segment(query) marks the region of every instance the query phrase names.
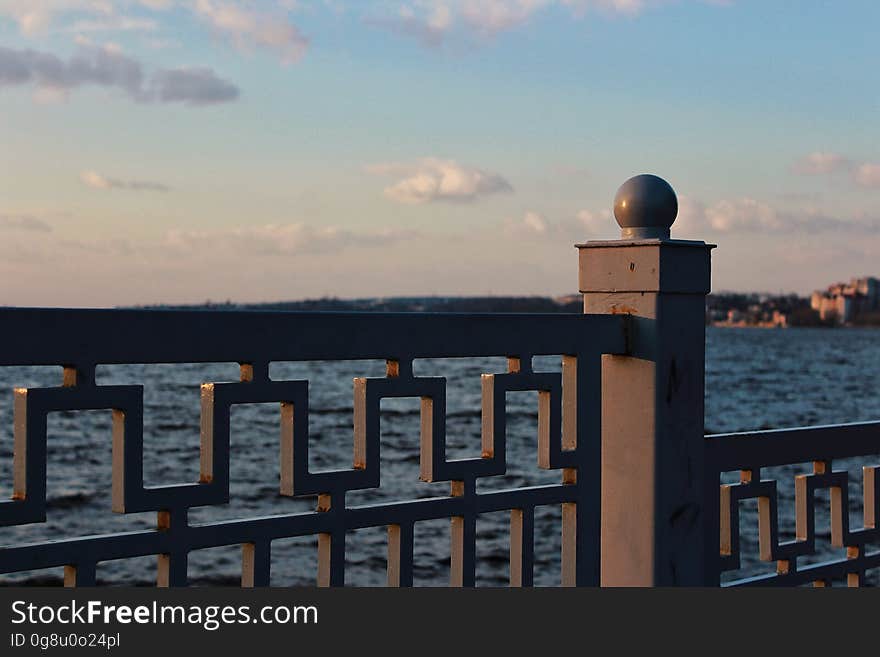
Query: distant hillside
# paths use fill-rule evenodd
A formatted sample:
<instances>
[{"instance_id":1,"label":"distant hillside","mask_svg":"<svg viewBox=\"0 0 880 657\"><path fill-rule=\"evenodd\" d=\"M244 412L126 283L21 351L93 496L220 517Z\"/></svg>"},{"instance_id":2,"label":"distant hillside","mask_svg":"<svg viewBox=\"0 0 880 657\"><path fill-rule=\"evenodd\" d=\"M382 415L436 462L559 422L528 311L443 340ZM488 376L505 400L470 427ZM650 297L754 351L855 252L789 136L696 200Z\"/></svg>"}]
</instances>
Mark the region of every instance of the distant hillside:
<instances>
[{"instance_id":1,"label":"distant hillside","mask_svg":"<svg viewBox=\"0 0 880 657\"><path fill-rule=\"evenodd\" d=\"M583 312L583 303L579 295L569 295L557 298L536 296L526 297L404 297L354 299L326 298L263 303L207 303L188 305L156 305L139 307L150 309L175 309L248 310L321 311L426 312L468 312L577 313Z\"/></svg>"}]
</instances>

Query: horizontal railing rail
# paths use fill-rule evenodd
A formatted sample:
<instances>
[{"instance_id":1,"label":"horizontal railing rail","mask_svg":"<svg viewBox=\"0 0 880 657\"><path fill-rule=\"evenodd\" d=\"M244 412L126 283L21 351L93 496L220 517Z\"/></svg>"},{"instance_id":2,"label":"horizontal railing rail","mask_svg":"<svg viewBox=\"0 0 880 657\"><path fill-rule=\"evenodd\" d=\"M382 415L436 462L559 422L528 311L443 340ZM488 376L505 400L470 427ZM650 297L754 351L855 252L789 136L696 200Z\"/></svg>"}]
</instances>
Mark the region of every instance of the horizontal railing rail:
<instances>
[{"instance_id":1,"label":"horizontal railing rail","mask_svg":"<svg viewBox=\"0 0 880 657\"><path fill-rule=\"evenodd\" d=\"M124 363L259 362L305 360L405 359L438 357L554 355L582 350L586 342L609 354L623 349L625 316L558 314L357 313L311 312L103 310L0 308L0 365L112 364Z\"/></svg>"},{"instance_id":2,"label":"horizontal railing rail","mask_svg":"<svg viewBox=\"0 0 880 657\"><path fill-rule=\"evenodd\" d=\"M533 580L534 508L541 505L562 505L562 579L565 584L599 584L599 451L602 354L625 354L627 317L622 315L296 313L280 312L0 309L0 366L60 365L59 386L16 388L14 412L14 499L0 503L0 545L3 526L42 522L46 519L48 414L59 411L111 409L112 413L112 504L114 512L157 512L157 529L62 539L0 548L0 573L64 566L67 584L92 585L99 562L157 554L157 583L164 585L186 585L188 553L196 549L241 544L243 584L268 585L273 539L318 534L318 584L345 584L345 533L364 527L388 527L388 583L412 585L415 522L450 517L452 585L475 584L476 518L483 513L508 510L511 515L510 583L529 586ZM239 362L242 372L239 382L205 382L201 387L201 449L199 482L144 486L143 385L98 385L95 375L99 365L119 364ZM269 402L280 404L280 493L289 496L317 496L317 511L197 524L188 522L190 508L228 503L230 458L247 458L247 454L230 454L230 407ZM268 373L272 362L386 359L386 377L355 378L353 468L312 473L309 469L309 380L273 380ZM421 480L451 482L450 496L362 506L346 506L346 493L380 487L380 403L383 398L421 398L419 451ZM446 379L413 375L413 359L507 356L508 371L482 375L482 455L454 460L446 457ZM506 473L506 393L516 391L538 392L539 466L563 471L560 484L477 493L477 480ZM533 372L532 356L561 355L562 372Z\"/></svg>"},{"instance_id":3,"label":"horizontal railing rail","mask_svg":"<svg viewBox=\"0 0 880 657\"><path fill-rule=\"evenodd\" d=\"M718 584L722 573L741 568L740 529L740 502L757 499L759 559L776 563L776 572L731 580L725 586L794 586L811 583L823 585L842 578L855 587L864 583L866 569L880 568L880 428L880 422L857 423L713 435L706 437L707 508L719 510L718 514L710 513L707 528L707 578L710 584ZM762 477L762 469L812 462L813 473L795 475L795 540L780 541L778 490L778 480ZM846 557L802 565L797 560L817 556L816 492L827 488L830 498L830 539L833 547L846 549ZM849 472L832 468L834 460L866 457L862 466L862 526L853 528L850 524ZM737 471L741 472L739 483L719 484L721 473Z\"/></svg>"}]
</instances>

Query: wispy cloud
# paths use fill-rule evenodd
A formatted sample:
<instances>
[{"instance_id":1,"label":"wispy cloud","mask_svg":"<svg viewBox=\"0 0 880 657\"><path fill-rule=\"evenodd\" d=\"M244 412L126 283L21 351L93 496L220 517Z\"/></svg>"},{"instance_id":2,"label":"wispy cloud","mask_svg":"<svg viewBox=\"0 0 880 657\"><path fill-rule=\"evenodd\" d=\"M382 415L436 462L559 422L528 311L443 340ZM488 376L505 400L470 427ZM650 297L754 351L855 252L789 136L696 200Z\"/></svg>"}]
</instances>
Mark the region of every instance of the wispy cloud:
<instances>
[{"instance_id":1,"label":"wispy cloud","mask_svg":"<svg viewBox=\"0 0 880 657\"><path fill-rule=\"evenodd\" d=\"M102 32L152 32L158 30L158 22L153 19L114 15L100 18L76 20L66 27L66 31L77 33Z\"/></svg>"},{"instance_id":2,"label":"wispy cloud","mask_svg":"<svg viewBox=\"0 0 880 657\"><path fill-rule=\"evenodd\" d=\"M551 227L544 215L535 211L527 211L522 217L515 219L507 219L504 223L504 232L511 236L544 236L549 232Z\"/></svg>"},{"instance_id":3,"label":"wispy cloud","mask_svg":"<svg viewBox=\"0 0 880 657\"><path fill-rule=\"evenodd\" d=\"M170 190L170 187L164 184L152 181L138 180L126 180L105 176L95 171L87 170L80 173L80 179L83 184L94 189L104 190L121 189L136 191L145 191L166 192Z\"/></svg>"},{"instance_id":4,"label":"wispy cloud","mask_svg":"<svg viewBox=\"0 0 880 657\"><path fill-rule=\"evenodd\" d=\"M499 174L473 167L460 164L454 160L435 158L424 158L412 163L384 163L371 165L366 169L371 173L387 176L403 176L397 182L385 188L385 196L399 203L412 204L420 204L439 201L456 202L471 202L483 197L500 193L512 192L513 188L507 180Z\"/></svg>"},{"instance_id":5,"label":"wispy cloud","mask_svg":"<svg viewBox=\"0 0 880 657\"><path fill-rule=\"evenodd\" d=\"M26 36L40 35L50 29L76 33L99 32L154 32L160 29L159 14L176 7L187 11L241 49L259 48L275 53L285 62L296 62L303 56L309 45L309 40L287 16L298 4L289 0L275 3L261 3L238 0L1 0L0 5L0 17L6 16L17 24L21 33ZM144 16L145 10L154 14Z\"/></svg>"},{"instance_id":6,"label":"wispy cloud","mask_svg":"<svg viewBox=\"0 0 880 657\"><path fill-rule=\"evenodd\" d=\"M21 33L25 35L34 35L46 30L57 16L72 13L80 13L103 16L112 15L115 9L113 2L97 0L4 0L0 5L0 15L8 17L17 24Z\"/></svg>"},{"instance_id":7,"label":"wispy cloud","mask_svg":"<svg viewBox=\"0 0 880 657\"><path fill-rule=\"evenodd\" d=\"M305 53L309 45L309 41L298 28L280 12L270 13L258 11L252 6L235 2L211 0L195 0L193 9L197 15L215 30L228 38L237 46L244 49L255 47L265 49L278 54L283 61L290 63L298 61Z\"/></svg>"},{"instance_id":8,"label":"wispy cloud","mask_svg":"<svg viewBox=\"0 0 880 657\"><path fill-rule=\"evenodd\" d=\"M577 221L579 229L588 237L616 238L618 233L617 225L610 210L604 209L597 211L582 209L576 213L575 218Z\"/></svg>"},{"instance_id":9,"label":"wispy cloud","mask_svg":"<svg viewBox=\"0 0 880 657\"><path fill-rule=\"evenodd\" d=\"M232 101L239 97L239 89L233 84L218 77L211 69L182 67L174 69L159 69L148 77L140 61L114 48L82 46L67 61L51 53L29 49L12 49L0 46L0 87L34 84L38 90L49 90L65 94L82 87L93 86L117 89L136 103L178 103L194 106L207 105Z\"/></svg>"},{"instance_id":10,"label":"wispy cloud","mask_svg":"<svg viewBox=\"0 0 880 657\"><path fill-rule=\"evenodd\" d=\"M151 9L159 11L164 10L170 9L174 4L174 0L139 0L140 4Z\"/></svg>"},{"instance_id":11,"label":"wispy cloud","mask_svg":"<svg viewBox=\"0 0 880 657\"><path fill-rule=\"evenodd\" d=\"M860 186L870 188L880 188L880 163L872 162L858 162L853 159L838 153L817 151L809 154L797 160L793 166L793 170L797 173L809 175L831 174L839 172L849 172L854 182Z\"/></svg>"},{"instance_id":12,"label":"wispy cloud","mask_svg":"<svg viewBox=\"0 0 880 657\"><path fill-rule=\"evenodd\" d=\"M880 163L866 162L857 166L855 170L854 175L856 182L863 187L876 188L880 188Z\"/></svg>"},{"instance_id":13,"label":"wispy cloud","mask_svg":"<svg viewBox=\"0 0 880 657\"><path fill-rule=\"evenodd\" d=\"M427 46L439 46L454 35L473 40L491 39L502 33L521 27L541 12L556 7L567 9L577 18L592 12L609 15L636 16L647 9L664 4L668 0L410 0L401 4L395 14L373 16L369 22L403 35L415 38ZM729 3L724 0L701 0L706 4L724 5Z\"/></svg>"},{"instance_id":14,"label":"wispy cloud","mask_svg":"<svg viewBox=\"0 0 880 657\"><path fill-rule=\"evenodd\" d=\"M522 217L505 219L502 226L503 231L507 236L519 239L544 239L561 244L604 236L613 237L613 232L614 221L611 217L610 212L606 210L595 212L587 210L582 210L571 216L560 217L553 220L549 219L543 214L533 210L524 213Z\"/></svg>"},{"instance_id":15,"label":"wispy cloud","mask_svg":"<svg viewBox=\"0 0 880 657\"><path fill-rule=\"evenodd\" d=\"M793 170L797 173L805 175L816 175L832 173L849 169L853 163L846 157L838 153L823 151L815 151L800 158L793 164Z\"/></svg>"},{"instance_id":16,"label":"wispy cloud","mask_svg":"<svg viewBox=\"0 0 880 657\"><path fill-rule=\"evenodd\" d=\"M707 236L739 233L789 235L843 233L872 235L880 231L880 217L858 216L847 218L831 215L814 208L806 208L799 211L779 209L765 202L747 197L729 200L721 200L708 205L698 200L684 196L679 198L679 215L672 229L673 235L699 239Z\"/></svg>"},{"instance_id":17,"label":"wispy cloud","mask_svg":"<svg viewBox=\"0 0 880 657\"><path fill-rule=\"evenodd\" d=\"M0 229L7 229L28 231L35 232L52 232L52 226L43 220L35 216L28 214L10 214L0 213Z\"/></svg>"},{"instance_id":18,"label":"wispy cloud","mask_svg":"<svg viewBox=\"0 0 880 657\"><path fill-rule=\"evenodd\" d=\"M148 99L163 103L178 103L194 106L219 104L236 100L240 94L238 87L232 83L218 77L212 69L204 67L181 67L172 69L163 69L155 72L146 90Z\"/></svg>"},{"instance_id":19,"label":"wispy cloud","mask_svg":"<svg viewBox=\"0 0 880 657\"><path fill-rule=\"evenodd\" d=\"M421 238L423 233L414 230L390 227L367 230L350 229L337 226L318 226L303 222L280 223L198 230L182 228L169 230L160 236L132 240L123 235L87 236L74 238L63 236L38 236L37 233L50 233L53 227L31 214L0 214L0 231L21 231L19 241L0 240L0 265L19 249L30 249L28 260L37 259L41 262L55 259L59 253L74 250L83 254L100 254L151 263L157 271L185 267L243 262L250 258L262 258L261 266L287 265L291 256L327 256L338 252L378 249ZM39 249L33 248L39 242Z\"/></svg>"},{"instance_id":20,"label":"wispy cloud","mask_svg":"<svg viewBox=\"0 0 880 657\"><path fill-rule=\"evenodd\" d=\"M279 256L308 253L325 253L352 247L377 247L415 238L420 234L415 231L390 228L370 231L357 231L333 226L317 227L304 223L289 223L241 227L209 231L173 230L166 234L163 244L167 248L180 252L194 252L210 250L227 250L246 255Z\"/></svg>"}]
</instances>

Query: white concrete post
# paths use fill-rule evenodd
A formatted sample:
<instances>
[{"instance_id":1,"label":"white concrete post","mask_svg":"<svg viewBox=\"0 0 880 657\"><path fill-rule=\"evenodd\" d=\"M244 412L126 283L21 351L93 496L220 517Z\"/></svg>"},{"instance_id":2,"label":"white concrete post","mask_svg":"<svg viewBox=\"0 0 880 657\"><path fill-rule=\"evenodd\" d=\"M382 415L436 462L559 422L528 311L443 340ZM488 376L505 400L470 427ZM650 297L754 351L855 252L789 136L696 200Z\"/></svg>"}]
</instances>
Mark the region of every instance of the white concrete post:
<instances>
[{"instance_id":1,"label":"white concrete post","mask_svg":"<svg viewBox=\"0 0 880 657\"><path fill-rule=\"evenodd\" d=\"M677 199L670 185L656 176L641 175L624 182L615 197L614 214L623 231L621 240L588 242L579 246L579 289L584 295L584 313L632 314L628 356L604 356L602 365L601 548L601 585L606 586L660 586L705 584L703 487L705 298L710 289L710 244L670 239L670 228L677 214Z\"/></svg>"}]
</instances>

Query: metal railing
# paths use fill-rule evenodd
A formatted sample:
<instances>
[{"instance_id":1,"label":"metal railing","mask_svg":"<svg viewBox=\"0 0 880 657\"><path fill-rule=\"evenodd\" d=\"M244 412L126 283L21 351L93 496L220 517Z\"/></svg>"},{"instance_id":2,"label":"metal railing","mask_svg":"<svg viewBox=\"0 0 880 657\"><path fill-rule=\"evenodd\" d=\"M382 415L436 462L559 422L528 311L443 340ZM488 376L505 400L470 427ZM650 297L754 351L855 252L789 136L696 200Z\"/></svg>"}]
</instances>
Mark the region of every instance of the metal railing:
<instances>
[{"instance_id":1,"label":"metal railing","mask_svg":"<svg viewBox=\"0 0 880 657\"><path fill-rule=\"evenodd\" d=\"M66 584L92 585L100 561L158 554L158 584L186 585L188 553L203 548L241 544L243 585L268 585L272 540L318 534L318 585L342 585L345 581L345 534L353 529L388 527L388 582L392 585L413 585L413 523L432 519L451 518L451 585L474 585L477 515L503 510L511 513L510 582L530 586L533 578L533 513L538 505L562 505L562 584L598 585L599 488L598 448L601 356L625 352L625 315L437 315L414 314L0 309L0 366L60 365L59 387L16 388L14 411L14 499L0 503L0 526L40 522L46 519L47 415L60 411L108 409L112 411L112 507L117 513L157 512L157 529L55 540L0 548L0 573L64 566ZM241 381L202 384L200 481L149 487L144 486L143 385L97 385L96 366L125 363L239 363ZM317 496L317 511L199 524L187 522L190 508L228 503L230 459L248 457L247 453L230 454L230 409L233 405L278 402L280 411L280 493L285 496ZM355 378L353 468L315 473L309 470L309 381L269 379L271 362L386 359L385 378ZM391 397L416 397L421 404L420 467L421 480L451 482L451 496L354 507L346 506L346 492L380 487L380 401ZM482 457L450 461L446 455L446 379L413 376L414 359L507 356L509 372L482 376ZM538 391L539 467L562 471L560 484L478 493L475 484L480 478L504 474L506 467L506 392ZM562 373L532 371L533 356L562 355Z\"/></svg>"},{"instance_id":2,"label":"metal railing","mask_svg":"<svg viewBox=\"0 0 880 657\"><path fill-rule=\"evenodd\" d=\"M715 585L722 573L740 569L740 505L745 500L757 499L759 556L761 560L776 563L776 572L731 580L729 586L767 586L830 585L833 580L845 580L850 587L864 585L866 569L880 568L880 464L874 464L880 453L880 422L851 424L716 435L706 438L706 466L708 473L707 508L719 508L719 513L710 515L706 528L709 535L720 536L720 552L709 556ZM761 477L763 469L812 461L812 474L799 474L794 477L795 539L780 541L777 479ZM845 557L799 566L798 562L817 555L817 491L829 490L830 546L847 550ZM850 527L850 477L847 470L833 470L833 459L850 459L862 456L862 527ZM739 483L717 485L720 474L740 470Z\"/></svg>"}]
</instances>

